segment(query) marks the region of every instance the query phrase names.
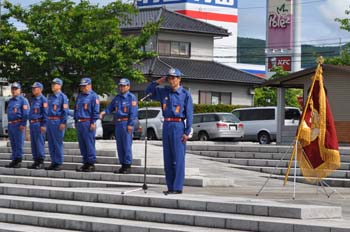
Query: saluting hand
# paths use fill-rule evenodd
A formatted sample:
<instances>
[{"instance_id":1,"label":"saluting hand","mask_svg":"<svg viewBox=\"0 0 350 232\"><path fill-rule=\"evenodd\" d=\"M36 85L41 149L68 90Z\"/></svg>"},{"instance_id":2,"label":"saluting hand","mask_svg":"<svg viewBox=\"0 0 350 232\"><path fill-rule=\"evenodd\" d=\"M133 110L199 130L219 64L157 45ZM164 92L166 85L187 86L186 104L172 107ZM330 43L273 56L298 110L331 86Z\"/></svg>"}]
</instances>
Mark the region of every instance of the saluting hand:
<instances>
[{"instance_id":1,"label":"saluting hand","mask_svg":"<svg viewBox=\"0 0 350 232\"><path fill-rule=\"evenodd\" d=\"M159 84L163 84L166 80L166 77L162 77L158 79L155 81Z\"/></svg>"},{"instance_id":2,"label":"saluting hand","mask_svg":"<svg viewBox=\"0 0 350 232\"><path fill-rule=\"evenodd\" d=\"M186 143L189 137L188 135L184 134L182 136L182 142L185 143Z\"/></svg>"}]
</instances>

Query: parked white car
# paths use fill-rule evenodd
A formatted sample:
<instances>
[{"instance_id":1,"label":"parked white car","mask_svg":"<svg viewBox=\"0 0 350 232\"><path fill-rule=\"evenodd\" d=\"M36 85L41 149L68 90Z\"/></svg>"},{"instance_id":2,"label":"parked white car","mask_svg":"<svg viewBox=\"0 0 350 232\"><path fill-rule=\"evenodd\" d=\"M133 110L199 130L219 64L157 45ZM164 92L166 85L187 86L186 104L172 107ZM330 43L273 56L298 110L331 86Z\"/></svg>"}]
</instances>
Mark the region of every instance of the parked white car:
<instances>
[{"instance_id":1,"label":"parked white car","mask_svg":"<svg viewBox=\"0 0 350 232\"><path fill-rule=\"evenodd\" d=\"M204 113L194 114L193 123L193 129L194 127L193 135L193 139L196 140L205 141L215 139L230 139L236 141L241 139L244 135L244 126L237 117L230 113L216 112L211 113Z\"/></svg>"},{"instance_id":2,"label":"parked white car","mask_svg":"<svg viewBox=\"0 0 350 232\"><path fill-rule=\"evenodd\" d=\"M259 107L241 108L233 110L232 113L244 124L244 128L245 132L243 140L248 141L257 141L261 144L268 144L272 141L276 141L277 125L277 107L273 106L267 107ZM287 126L298 126L301 113L299 109L294 107L285 107L285 119L284 124Z\"/></svg>"},{"instance_id":3,"label":"parked white car","mask_svg":"<svg viewBox=\"0 0 350 232\"><path fill-rule=\"evenodd\" d=\"M147 126L148 138L149 140L153 140L162 139L162 130L164 119L162 115L162 111L160 107L148 107L147 112L145 106L144 108L140 108L138 111L138 115L140 127L142 127L142 137L145 137L146 131L146 115L147 117Z\"/></svg>"}]
</instances>

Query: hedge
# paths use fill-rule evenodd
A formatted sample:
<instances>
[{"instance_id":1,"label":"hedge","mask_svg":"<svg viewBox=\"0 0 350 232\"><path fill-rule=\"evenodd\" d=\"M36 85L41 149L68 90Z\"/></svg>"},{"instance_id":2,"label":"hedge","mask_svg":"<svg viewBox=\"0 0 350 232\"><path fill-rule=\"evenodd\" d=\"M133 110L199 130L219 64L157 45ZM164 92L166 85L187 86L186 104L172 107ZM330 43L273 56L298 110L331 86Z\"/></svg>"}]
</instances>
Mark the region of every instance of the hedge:
<instances>
[{"instance_id":1,"label":"hedge","mask_svg":"<svg viewBox=\"0 0 350 232\"><path fill-rule=\"evenodd\" d=\"M77 136L77 132L75 128L69 128L65 130L65 132L63 141L68 142L76 142L78 141Z\"/></svg>"},{"instance_id":2,"label":"hedge","mask_svg":"<svg viewBox=\"0 0 350 232\"><path fill-rule=\"evenodd\" d=\"M198 113L217 112L230 112L234 109L243 107L247 107L249 106L237 105L230 105L220 104L216 105L202 104L194 104L194 113ZM160 105L161 104L157 101L154 101L150 102L138 102L138 107L141 108L145 107L147 103L148 108L149 107L159 107ZM105 109L109 102L105 101L101 101L101 110Z\"/></svg>"}]
</instances>

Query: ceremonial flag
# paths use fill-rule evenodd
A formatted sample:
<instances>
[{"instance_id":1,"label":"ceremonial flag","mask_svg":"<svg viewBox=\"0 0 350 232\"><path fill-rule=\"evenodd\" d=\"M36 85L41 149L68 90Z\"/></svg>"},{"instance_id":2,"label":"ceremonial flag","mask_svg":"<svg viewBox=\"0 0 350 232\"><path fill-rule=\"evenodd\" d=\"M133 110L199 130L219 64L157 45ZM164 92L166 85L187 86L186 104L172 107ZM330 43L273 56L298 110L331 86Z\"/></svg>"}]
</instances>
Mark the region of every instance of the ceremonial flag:
<instances>
[{"instance_id":1,"label":"ceremonial flag","mask_svg":"<svg viewBox=\"0 0 350 232\"><path fill-rule=\"evenodd\" d=\"M302 118L299 125L292 156L290 161L285 180L288 178L290 167L295 154L296 155L299 166L303 175L307 181L314 183L318 182L332 173L332 172L340 167L340 158L338 146L338 142L333 118L330 106L327 97L323 81L323 74L322 65L319 63L315 73L306 104L303 111Z\"/></svg>"}]
</instances>

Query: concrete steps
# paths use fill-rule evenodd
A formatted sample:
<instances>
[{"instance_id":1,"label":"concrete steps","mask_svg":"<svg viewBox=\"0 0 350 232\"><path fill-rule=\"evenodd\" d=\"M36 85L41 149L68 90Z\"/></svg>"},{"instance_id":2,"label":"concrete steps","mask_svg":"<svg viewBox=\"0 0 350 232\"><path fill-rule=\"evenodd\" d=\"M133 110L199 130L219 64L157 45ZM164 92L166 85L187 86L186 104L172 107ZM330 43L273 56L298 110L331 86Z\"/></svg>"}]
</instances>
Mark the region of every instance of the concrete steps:
<instances>
[{"instance_id":1,"label":"concrete steps","mask_svg":"<svg viewBox=\"0 0 350 232\"><path fill-rule=\"evenodd\" d=\"M1 223L0 221L0 232L76 232L76 230L55 229L53 228L26 225L15 224L9 223Z\"/></svg>"},{"instance_id":2,"label":"concrete steps","mask_svg":"<svg viewBox=\"0 0 350 232\"><path fill-rule=\"evenodd\" d=\"M5 183L13 183L16 179L16 183L29 184L29 185L34 184L45 183L46 186L53 186L57 184L63 185L67 187L72 187L76 185L80 182L82 186L85 186L85 181L92 181L90 186L95 186L96 181L103 185L111 185L111 183L121 182L130 183L143 183L144 174L119 174L100 172L85 173L73 171L65 170L57 171L35 170L28 169L24 168L16 169L0 167L0 180ZM207 185L211 185L212 179L199 177L185 177L185 186L189 186L202 187ZM147 183L152 184L165 184L165 177L161 175L147 175ZM56 180L57 178L72 182L66 184L64 181L60 181ZM51 178L47 181L39 178ZM33 177L33 179L24 178L22 177ZM10 176L16 177L14 179L8 177Z\"/></svg>"},{"instance_id":3,"label":"concrete steps","mask_svg":"<svg viewBox=\"0 0 350 232\"><path fill-rule=\"evenodd\" d=\"M192 195L174 196L148 195L143 194L133 195L123 195L118 193L94 190L77 190L48 187L13 185L6 184L0 186L0 222L30 224L63 229L91 231L232 231L236 230L243 231L341 231L350 229L350 224L345 220L341 219L341 209L337 207L332 207L290 204L260 200L253 201L242 198L220 198Z\"/></svg>"},{"instance_id":4,"label":"concrete steps","mask_svg":"<svg viewBox=\"0 0 350 232\"><path fill-rule=\"evenodd\" d=\"M254 159L234 158L216 158L208 157L207 159L209 160L221 162L225 163L229 163L241 165L250 166L270 167L279 167L283 168L288 167L289 161L290 160L283 160L263 159ZM346 162L342 162L340 168L337 170L349 170L350 164L350 163ZM293 161L291 167L294 167L294 163Z\"/></svg>"},{"instance_id":5,"label":"concrete steps","mask_svg":"<svg viewBox=\"0 0 350 232\"><path fill-rule=\"evenodd\" d=\"M206 146L202 146L202 150L200 150L200 146L196 145L190 146L190 153L202 156L209 160L232 164L234 168L260 172L270 174L275 178L283 179L287 171L292 148L288 146L276 146L272 145L266 146L263 145L259 146L241 146L239 145L235 146L231 145L225 146L212 144L212 145L207 144ZM328 184L335 187L350 187L350 177L349 148L340 148L341 167L323 180ZM303 183L307 183L302 175L300 170L297 165L297 181ZM289 180L293 180L294 170L294 161L292 164L292 169L289 174Z\"/></svg>"}]
</instances>

